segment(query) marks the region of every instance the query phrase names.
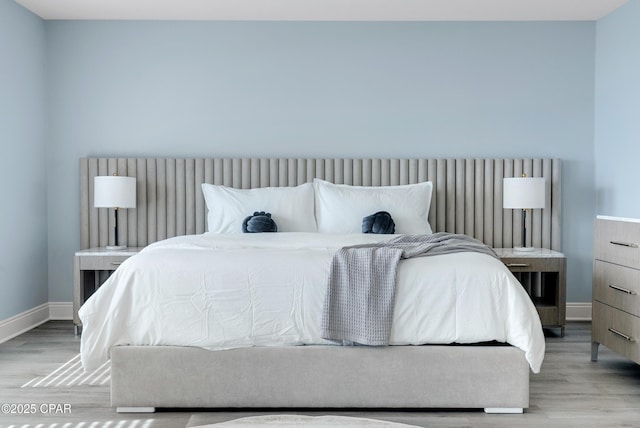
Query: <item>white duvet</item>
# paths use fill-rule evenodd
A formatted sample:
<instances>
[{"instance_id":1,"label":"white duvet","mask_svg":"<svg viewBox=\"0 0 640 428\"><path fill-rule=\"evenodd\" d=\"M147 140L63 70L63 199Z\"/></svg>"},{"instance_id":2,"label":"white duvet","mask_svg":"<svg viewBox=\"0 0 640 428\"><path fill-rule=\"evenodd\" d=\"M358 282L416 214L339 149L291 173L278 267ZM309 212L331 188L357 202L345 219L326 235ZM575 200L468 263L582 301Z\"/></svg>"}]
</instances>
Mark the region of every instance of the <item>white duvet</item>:
<instances>
[{"instance_id":1,"label":"white duvet","mask_svg":"<svg viewBox=\"0 0 640 428\"><path fill-rule=\"evenodd\" d=\"M108 360L110 347L118 345L167 345L192 346L215 350L257 346L328 344L320 336L320 323L330 263L333 254L339 247L391 239L395 235L338 235L311 233L207 234L173 238L152 244L123 263L117 270L79 310L82 322L81 357L85 369L92 370ZM500 260L480 253L457 253L402 260L398 267L396 300L390 341L392 345L446 344L492 341L506 342L523 350L533 372L538 373L544 356L545 344L539 317L528 295Z\"/></svg>"}]
</instances>

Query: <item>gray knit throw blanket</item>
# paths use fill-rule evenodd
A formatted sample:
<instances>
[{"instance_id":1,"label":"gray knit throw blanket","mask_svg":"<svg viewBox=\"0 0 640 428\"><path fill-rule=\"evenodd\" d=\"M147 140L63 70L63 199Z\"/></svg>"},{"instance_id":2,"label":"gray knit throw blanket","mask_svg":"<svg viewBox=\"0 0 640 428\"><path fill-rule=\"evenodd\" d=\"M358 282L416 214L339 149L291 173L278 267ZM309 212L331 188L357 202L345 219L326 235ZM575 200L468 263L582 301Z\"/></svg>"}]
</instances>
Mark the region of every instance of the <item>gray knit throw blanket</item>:
<instances>
[{"instance_id":1,"label":"gray knit throw blanket","mask_svg":"<svg viewBox=\"0 0 640 428\"><path fill-rule=\"evenodd\" d=\"M321 326L323 338L345 344L357 344L375 346L388 345L393 317L397 266L400 259L448 254L460 252L479 252L498 258L494 250L481 242L465 235L440 232L430 235L403 235L385 242L359 245L341 248L334 254L330 270Z\"/></svg>"}]
</instances>

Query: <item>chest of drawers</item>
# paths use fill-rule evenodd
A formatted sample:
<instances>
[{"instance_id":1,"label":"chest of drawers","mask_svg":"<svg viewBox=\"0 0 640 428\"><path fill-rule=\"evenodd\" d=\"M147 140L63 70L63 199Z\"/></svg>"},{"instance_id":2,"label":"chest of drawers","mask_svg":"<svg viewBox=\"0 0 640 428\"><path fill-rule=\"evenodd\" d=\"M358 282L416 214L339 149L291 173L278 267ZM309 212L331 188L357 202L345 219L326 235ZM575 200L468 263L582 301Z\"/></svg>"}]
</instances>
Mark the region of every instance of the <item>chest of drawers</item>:
<instances>
[{"instance_id":1,"label":"chest of drawers","mask_svg":"<svg viewBox=\"0 0 640 428\"><path fill-rule=\"evenodd\" d=\"M640 220L605 217L596 218L594 235L593 288L592 339L592 361L597 361L598 347L601 344L640 364L640 344L638 340L640 333Z\"/></svg>"}]
</instances>

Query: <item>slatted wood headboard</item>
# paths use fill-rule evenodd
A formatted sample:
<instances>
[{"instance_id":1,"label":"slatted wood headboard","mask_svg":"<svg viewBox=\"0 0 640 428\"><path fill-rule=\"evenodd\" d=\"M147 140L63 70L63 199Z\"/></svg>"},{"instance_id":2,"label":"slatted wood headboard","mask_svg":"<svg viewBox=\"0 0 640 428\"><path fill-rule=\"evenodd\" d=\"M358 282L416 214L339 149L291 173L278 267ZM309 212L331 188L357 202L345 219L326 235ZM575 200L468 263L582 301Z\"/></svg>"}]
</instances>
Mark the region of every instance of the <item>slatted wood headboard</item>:
<instances>
[{"instance_id":1,"label":"slatted wood headboard","mask_svg":"<svg viewBox=\"0 0 640 428\"><path fill-rule=\"evenodd\" d=\"M502 205L502 178L516 176L545 177L547 185L547 202L545 210L534 210L533 215L527 217L534 246L561 250L560 214L561 210L561 162L557 159L336 159L240 159L201 158L195 159L155 158L81 158L80 163L80 195L81 249L113 244L113 210L93 208L93 178L98 175L117 175L137 177L137 209L119 210L120 243L130 246L144 246L159 240L180 235L202 233L206 231L206 208L200 185L204 182L242 188L277 186L294 186L311 180L316 177L337 183L370 186L408 184L429 180L433 182L434 189L429 218L433 230L468 234L494 247L509 247L521 245L521 210L503 210Z\"/></svg>"}]
</instances>

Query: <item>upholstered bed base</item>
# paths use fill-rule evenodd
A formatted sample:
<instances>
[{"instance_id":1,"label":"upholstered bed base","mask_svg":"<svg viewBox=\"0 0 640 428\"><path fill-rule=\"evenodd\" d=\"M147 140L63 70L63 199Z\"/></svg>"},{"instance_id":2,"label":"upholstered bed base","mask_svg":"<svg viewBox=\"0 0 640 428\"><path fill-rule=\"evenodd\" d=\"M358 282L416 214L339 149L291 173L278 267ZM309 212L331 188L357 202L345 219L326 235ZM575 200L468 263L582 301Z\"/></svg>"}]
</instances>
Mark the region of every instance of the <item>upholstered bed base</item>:
<instances>
[{"instance_id":1,"label":"upholstered bed base","mask_svg":"<svg viewBox=\"0 0 640 428\"><path fill-rule=\"evenodd\" d=\"M120 411L153 411L157 408L191 407L196 408L483 408L487 411L520 412L529 405L529 367L521 350L510 346L396 346L381 348L324 346L270 347L214 351L185 347L120 346L111 349L112 369L111 404Z\"/></svg>"}]
</instances>

